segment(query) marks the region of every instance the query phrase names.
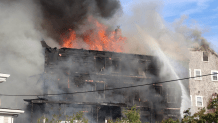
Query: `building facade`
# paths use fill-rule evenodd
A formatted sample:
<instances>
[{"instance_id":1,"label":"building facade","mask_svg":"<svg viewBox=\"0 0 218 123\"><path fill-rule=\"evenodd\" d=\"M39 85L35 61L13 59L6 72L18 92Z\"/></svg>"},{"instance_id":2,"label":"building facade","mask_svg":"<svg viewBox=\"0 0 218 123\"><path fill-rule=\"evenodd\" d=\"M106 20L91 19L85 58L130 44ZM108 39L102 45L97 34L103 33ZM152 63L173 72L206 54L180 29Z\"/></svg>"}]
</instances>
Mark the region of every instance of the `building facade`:
<instances>
[{"instance_id":1,"label":"building facade","mask_svg":"<svg viewBox=\"0 0 218 123\"><path fill-rule=\"evenodd\" d=\"M79 49L65 48L58 49L47 46L43 40L42 44L45 49L45 66L43 78L44 85L43 87L45 96L37 99L25 99L29 104L26 111L30 114L30 119L33 123L39 118L43 116L49 117L53 114L60 114L71 115L76 112L83 111L85 114L92 122L103 123L109 119L115 120L122 117L122 110L127 109L135 105L139 108L142 122L160 122L166 118L172 118L176 119L180 118L181 90L175 89L180 87L175 83L151 84L153 83L161 81L159 77L159 69L156 58L152 56L144 55L120 53L104 51L99 51ZM131 88L115 89L113 88L119 88L132 86L146 84L146 86L132 87ZM47 95L54 93L69 93L55 96ZM84 93L76 94L78 92L88 92ZM74 92L75 94L69 94Z\"/></svg>"},{"instance_id":2,"label":"building facade","mask_svg":"<svg viewBox=\"0 0 218 123\"><path fill-rule=\"evenodd\" d=\"M209 99L211 98L213 94L218 92L218 75L214 74L216 75L205 76L201 77L193 78L189 80L189 86L190 92L191 104L192 110L191 108L192 114L200 110L198 109L204 108L202 107L207 107ZM202 75L218 73L218 55L212 50L208 48L204 48L202 45L202 47L190 49L190 54L189 71L189 75L192 77L200 76Z\"/></svg>"}]
</instances>

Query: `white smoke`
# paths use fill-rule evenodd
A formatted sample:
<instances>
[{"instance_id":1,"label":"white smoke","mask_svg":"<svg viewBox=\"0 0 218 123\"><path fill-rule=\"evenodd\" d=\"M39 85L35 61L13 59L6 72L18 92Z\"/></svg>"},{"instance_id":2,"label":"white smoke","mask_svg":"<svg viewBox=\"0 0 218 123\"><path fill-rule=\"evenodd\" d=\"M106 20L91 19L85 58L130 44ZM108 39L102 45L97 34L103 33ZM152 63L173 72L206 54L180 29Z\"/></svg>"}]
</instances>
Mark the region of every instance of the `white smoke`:
<instances>
[{"instance_id":1,"label":"white smoke","mask_svg":"<svg viewBox=\"0 0 218 123\"><path fill-rule=\"evenodd\" d=\"M0 88L0 94L37 94L41 93L37 90L41 87L40 84L36 84L37 80L35 77L29 77L31 76L39 74L43 72L44 57L42 48L40 43L41 35L39 31L37 31L35 21L39 21L39 15L35 5L32 1L27 0L11 1L4 0L0 2L0 61L0 72L10 74L12 75L6 80L8 81L1 83ZM23 97L0 97L2 101L1 107L8 108L18 108L23 109Z\"/></svg>"},{"instance_id":2,"label":"white smoke","mask_svg":"<svg viewBox=\"0 0 218 123\"><path fill-rule=\"evenodd\" d=\"M189 48L194 46L194 47L206 44L208 44L206 40L202 36L204 30L198 27L196 23L190 26L185 25L184 22L189 17L184 15L180 18L171 23L167 23L163 18L161 9L164 7L161 1L143 1L139 0L138 2L132 3L130 9L129 13L121 17L119 23L121 23L121 27L123 34L127 37L126 52L140 54L144 54L148 55L149 54L157 56L164 61L163 66L161 66L161 69L165 70L160 73L160 76L165 76L170 75L170 78L175 79L186 77L189 74L184 75L184 70L188 73L188 61L190 57L189 52ZM180 113L182 114L183 110L185 110L190 107L191 103L189 105L190 99L189 101L188 90L184 89L182 84L180 84L181 89L187 92L183 92L182 99L186 99L181 102L183 102ZM144 36L147 37L142 39L135 25L136 23L144 31ZM161 52L157 52L157 48L156 51L153 45L151 45L156 43ZM172 72L167 72L170 68ZM170 58L172 62L168 62ZM188 103L187 106L183 104ZM182 67L183 69L178 69ZM168 66L168 69L165 67Z\"/></svg>"}]
</instances>

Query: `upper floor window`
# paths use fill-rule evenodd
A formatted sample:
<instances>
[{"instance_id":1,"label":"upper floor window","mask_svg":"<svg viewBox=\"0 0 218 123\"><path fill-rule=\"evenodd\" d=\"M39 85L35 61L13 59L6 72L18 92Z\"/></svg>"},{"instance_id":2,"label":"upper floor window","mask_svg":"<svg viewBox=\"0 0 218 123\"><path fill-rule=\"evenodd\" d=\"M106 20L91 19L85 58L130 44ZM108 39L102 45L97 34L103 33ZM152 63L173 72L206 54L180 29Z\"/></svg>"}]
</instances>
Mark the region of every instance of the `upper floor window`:
<instances>
[{"instance_id":1,"label":"upper floor window","mask_svg":"<svg viewBox=\"0 0 218 123\"><path fill-rule=\"evenodd\" d=\"M194 77L196 77L195 80L202 80L201 73L201 69L194 69Z\"/></svg>"},{"instance_id":2,"label":"upper floor window","mask_svg":"<svg viewBox=\"0 0 218 123\"><path fill-rule=\"evenodd\" d=\"M162 86L154 86L155 92L156 90L156 95L161 95L162 93Z\"/></svg>"},{"instance_id":3,"label":"upper floor window","mask_svg":"<svg viewBox=\"0 0 218 123\"><path fill-rule=\"evenodd\" d=\"M203 52L203 61L208 61L208 52Z\"/></svg>"},{"instance_id":4,"label":"upper floor window","mask_svg":"<svg viewBox=\"0 0 218 123\"><path fill-rule=\"evenodd\" d=\"M203 107L203 97L201 96L196 96L196 106L199 107Z\"/></svg>"},{"instance_id":5,"label":"upper floor window","mask_svg":"<svg viewBox=\"0 0 218 123\"><path fill-rule=\"evenodd\" d=\"M218 81L218 74L217 76L218 72L218 71L214 70L211 70L211 74L214 74L212 75L211 76L211 80L214 81Z\"/></svg>"},{"instance_id":6,"label":"upper floor window","mask_svg":"<svg viewBox=\"0 0 218 123\"><path fill-rule=\"evenodd\" d=\"M105 68L105 58L103 57L95 57L96 61L96 68L97 72L100 72L104 70Z\"/></svg>"},{"instance_id":7,"label":"upper floor window","mask_svg":"<svg viewBox=\"0 0 218 123\"><path fill-rule=\"evenodd\" d=\"M120 59L116 58L118 59L112 59L112 65L114 68L114 72L119 72L120 70Z\"/></svg>"}]
</instances>

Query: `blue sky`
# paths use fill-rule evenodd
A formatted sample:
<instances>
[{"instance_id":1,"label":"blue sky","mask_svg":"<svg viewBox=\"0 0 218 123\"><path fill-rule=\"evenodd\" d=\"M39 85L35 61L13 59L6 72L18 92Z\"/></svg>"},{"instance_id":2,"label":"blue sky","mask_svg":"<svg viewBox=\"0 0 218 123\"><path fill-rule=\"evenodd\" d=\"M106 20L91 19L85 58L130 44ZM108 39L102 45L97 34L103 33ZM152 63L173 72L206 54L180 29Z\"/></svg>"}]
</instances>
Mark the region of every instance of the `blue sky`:
<instances>
[{"instance_id":1,"label":"blue sky","mask_svg":"<svg viewBox=\"0 0 218 123\"><path fill-rule=\"evenodd\" d=\"M186 15L189 17L188 18L185 22L185 24L189 25L194 22L193 21L197 22L198 26L202 29L206 30L203 35L211 45L213 49L217 52L218 52L217 48L218 48L218 0L156 0L157 1L162 3L163 7L161 13L162 17L164 18L165 22L170 23L175 21L175 19L179 19L182 15ZM127 14L131 13L131 5L135 3L132 2L141 2L142 0L124 0L120 0L123 7L123 10L125 14ZM154 0L144 0L142 1L156 1Z\"/></svg>"}]
</instances>

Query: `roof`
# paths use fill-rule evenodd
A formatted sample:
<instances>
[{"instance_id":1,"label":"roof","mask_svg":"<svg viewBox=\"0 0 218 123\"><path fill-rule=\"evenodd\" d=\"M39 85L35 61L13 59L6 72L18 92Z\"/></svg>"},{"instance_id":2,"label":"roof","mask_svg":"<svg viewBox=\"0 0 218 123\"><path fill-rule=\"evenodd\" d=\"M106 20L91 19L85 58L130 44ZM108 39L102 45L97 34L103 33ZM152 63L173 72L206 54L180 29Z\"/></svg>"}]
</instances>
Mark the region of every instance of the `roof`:
<instances>
[{"instance_id":1,"label":"roof","mask_svg":"<svg viewBox=\"0 0 218 123\"><path fill-rule=\"evenodd\" d=\"M19 109L13 109L1 108L0 111L0 115L17 115L23 113L24 113L24 111Z\"/></svg>"},{"instance_id":2,"label":"roof","mask_svg":"<svg viewBox=\"0 0 218 123\"><path fill-rule=\"evenodd\" d=\"M10 75L11 74L6 74L0 73L0 83L1 83L6 81L6 77L7 79Z\"/></svg>"},{"instance_id":3,"label":"roof","mask_svg":"<svg viewBox=\"0 0 218 123\"><path fill-rule=\"evenodd\" d=\"M209 51L210 52L217 57L218 57L218 54L212 49L210 47L200 46L201 47L189 48L190 51L204 51L208 52Z\"/></svg>"}]
</instances>

